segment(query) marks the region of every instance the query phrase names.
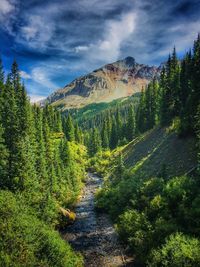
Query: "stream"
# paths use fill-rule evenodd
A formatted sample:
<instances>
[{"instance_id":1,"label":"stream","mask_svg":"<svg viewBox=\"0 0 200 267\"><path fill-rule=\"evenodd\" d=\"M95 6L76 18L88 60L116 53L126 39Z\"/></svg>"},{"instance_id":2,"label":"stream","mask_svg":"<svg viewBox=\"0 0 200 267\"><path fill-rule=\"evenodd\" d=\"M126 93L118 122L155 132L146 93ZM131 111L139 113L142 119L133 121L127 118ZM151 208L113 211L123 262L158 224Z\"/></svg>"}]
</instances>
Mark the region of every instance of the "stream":
<instances>
[{"instance_id":1,"label":"stream","mask_svg":"<svg viewBox=\"0 0 200 267\"><path fill-rule=\"evenodd\" d=\"M82 197L75 210L76 214L76 220L74 224L69 226L65 229L63 234L63 238L68 241L71 245L76 251L81 252L84 257L84 261L85 267L109 267L130 266L134 266L132 261L133 259L125 255L124 250L118 239L118 236L107 214L103 213L99 213L95 211L94 194L96 189L100 187L103 183L103 179L96 175L89 173L87 182L83 191Z\"/></svg>"}]
</instances>

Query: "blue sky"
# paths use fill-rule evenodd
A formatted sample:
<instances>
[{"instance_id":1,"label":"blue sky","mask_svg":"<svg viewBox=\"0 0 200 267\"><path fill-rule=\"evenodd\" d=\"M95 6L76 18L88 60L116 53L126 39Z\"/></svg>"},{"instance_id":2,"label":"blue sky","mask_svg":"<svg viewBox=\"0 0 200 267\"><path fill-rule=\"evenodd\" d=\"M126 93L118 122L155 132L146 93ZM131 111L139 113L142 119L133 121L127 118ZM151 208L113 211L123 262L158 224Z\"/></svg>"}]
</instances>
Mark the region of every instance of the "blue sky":
<instances>
[{"instance_id":1,"label":"blue sky","mask_svg":"<svg viewBox=\"0 0 200 267\"><path fill-rule=\"evenodd\" d=\"M61 0L0 0L0 52L7 72L14 58L18 61L21 71L21 75L32 100L37 100L48 95L58 88L62 87L77 77L85 74L107 63L129 56L133 56L137 62L157 65L165 60L175 44L180 57L190 48L200 29L200 0L192 0L188 1L180 0L125 0Z\"/></svg>"}]
</instances>

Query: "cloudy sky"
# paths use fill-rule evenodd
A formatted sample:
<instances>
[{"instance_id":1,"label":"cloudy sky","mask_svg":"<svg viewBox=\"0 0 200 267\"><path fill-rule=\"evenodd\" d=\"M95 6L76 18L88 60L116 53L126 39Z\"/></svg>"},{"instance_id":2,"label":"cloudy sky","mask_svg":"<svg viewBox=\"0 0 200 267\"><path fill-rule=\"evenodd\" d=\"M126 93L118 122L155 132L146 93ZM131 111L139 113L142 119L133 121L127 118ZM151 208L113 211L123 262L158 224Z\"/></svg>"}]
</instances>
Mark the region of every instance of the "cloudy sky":
<instances>
[{"instance_id":1,"label":"cloudy sky","mask_svg":"<svg viewBox=\"0 0 200 267\"><path fill-rule=\"evenodd\" d=\"M56 89L65 85L75 78L103 65L128 56L134 56L137 62L157 65L165 60L175 44L180 57L190 48L200 29L200 0L114 0L25 0L0 0L0 52L7 72L14 58L19 62L22 78L33 101L48 95Z\"/></svg>"}]
</instances>

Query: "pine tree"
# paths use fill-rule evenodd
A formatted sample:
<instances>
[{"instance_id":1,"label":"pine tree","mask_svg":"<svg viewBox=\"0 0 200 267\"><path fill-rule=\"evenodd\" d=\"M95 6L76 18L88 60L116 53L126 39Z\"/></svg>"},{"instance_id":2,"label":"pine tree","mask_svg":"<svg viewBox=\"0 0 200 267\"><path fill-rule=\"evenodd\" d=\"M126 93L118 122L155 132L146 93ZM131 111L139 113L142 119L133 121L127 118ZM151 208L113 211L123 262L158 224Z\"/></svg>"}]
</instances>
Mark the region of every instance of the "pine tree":
<instances>
[{"instance_id":1,"label":"pine tree","mask_svg":"<svg viewBox=\"0 0 200 267\"><path fill-rule=\"evenodd\" d=\"M119 142L122 138L122 120L121 115L119 109L120 108L117 108L116 117L116 126L117 138Z\"/></svg>"},{"instance_id":2,"label":"pine tree","mask_svg":"<svg viewBox=\"0 0 200 267\"><path fill-rule=\"evenodd\" d=\"M69 141L66 141L68 140L64 138L60 144L60 153L62 161L64 165L64 167L65 167L69 166L72 160L72 156L70 148Z\"/></svg>"},{"instance_id":3,"label":"pine tree","mask_svg":"<svg viewBox=\"0 0 200 267\"><path fill-rule=\"evenodd\" d=\"M128 118L127 122L126 131L127 132L126 137L128 140L129 141L130 141L135 137L136 127L135 117L134 110L132 106L130 106L128 112Z\"/></svg>"},{"instance_id":4,"label":"pine tree","mask_svg":"<svg viewBox=\"0 0 200 267\"><path fill-rule=\"evenodd\" d=\"M181 102L181 98L180 79L180 68L176 53L176 51L175 46L172 54L171 63L171 85L170 83L172 94L173 110L172 114L173 118L174 116L178 116L180 114Z\"/></svg>"},{"instance_id":5,"label":"pine tree","mask_svg":"<svg viewBox=\"0 0 200 267\"><path fill-rule=\"evenodd\" d=\"M108 134L109 136L108 126L108 122L105 120L103 124L102 133L102 147L106 149L107 148L109 147L109 138Z\"/></svg>"},{"instance_id":6,"label":"pine tree","mask_svg":"<svg viewBox=\"0 0 200 267\"><path fill-rule=\"evenodd\" d=\"M194 43L193 54L193 60L192 79L192 85L191 100L190 102L192 106L190 112L192 113L190 114L192 119L191 121L192 125L193 132L195 128L195 117L197 112L198 104L199 106L200 92L200 35L199 33L197 40L196 39Z\"/></svg>"},{"instance_id":7,"label":"pine tree","mask_svg":"<svg viewBox=\"0 0 200 267\"><path fill-rule=\"evenodd\" d=\"M0 189L2 189L6 184L6 180L8 168L7 163L8 165L8 151L5 145L5 142L3 136L3 128L1 124L0 125Z\"/></svg>"},{"instance_id":8,"label":"pine tree","mask_svg":"<svg viewBox=\"0 0 200 267\"><path fill-rule=\"evenodd\" d=\"M78 122L77 124L76 122L74 131L75 133L75 138L76 142L81 144L83 142L82 138L82 134L81 130L78 125Z\"/></svg>"},{"instance_id":9,"label":"pine tree","mask_svg":"<svg viewBox=\"0 0 200 267\"><path fill-rule=\"evenodd\" d=\"M168 104L166 100L167 100L167 96L166 83L166 79L167 79L166 75L166 71L164 67L163 66L161 73L159 86L160 90L161 97L160 102L160 111L161 117L160 119L161 125L165 125L167 120Z\"/></svg>"},{"instance_id":10,"label":"pine tree","mask_svg":"<svg viewBox=\"0 0 200 267\"><path fill-rule=\"evenodd\" d=\"M96 128L94 128L91 133L90 143L89 146L89 150L91 155L95 155L96 153L101 151L101 144L102 146L101 136L99 130Z\"/></svg>"},{"instance_id":11,"label":"pine tree","mask_svg":"<svg viewBox=\"0 0 200 267\"><path fill-rule=\"evenodd\" d=\"M110 148L113 149L117 146L119 140L118 137L116 122L117 121L113 120L111 133L110 140Z\"/></svg>"},{"instance_id":12,"label":"pine tree","mask_svg":"<svg viewBox=\"0 0 200 267\"><path fill-rule=\"evenodd\" d=\"M75 139L75 135L73 122L70 114L68 114L67 118L64 122L64 130L66 137L68 141L74 141Z\"/></svg>"},{"instance_id":13,"label":"pine tree","mask_svg":"<svg viewBox=\"0 0 200 267\"><path fill-rule=\"evenodd\" d=\"M48 179L47 169L46 162L46 151L44 139L43 126L43 118L42 111L38 106L34 106L34 118L36 133L35 135L36 139L36 160L35 164L38 178L41 184L42 187L44 182L44 181Z\"/></svg>"},{"instance_id":14,"label":"pine tree","mask_svg":"<svg viewBox=\"0 0 200 267\"><path fill-rule=\"evenodd\" d=\"M144 88L142 88L140 99L139 105L137 111L136 118L137 130L140 132L144 132L146 127L147 119L146 105L145 102L146 104L145 93Z\"/></svg>"},{"instance_id":15,"label":"pine tree","mask_svg":"<svg viewBox=\"0 0 200 267\"><path fill-rule=\"evenodd\" d=\"M9 153L8 160L8 173L7 177L6 186L11 189L15 189L17 185L19 180L19 173L18 168L20 163L19 162L19 153L18 155L19 149L18 151L19 145L19 130L18 125L19 125L18 121L17 112L17 107L14 88L13 87L11 81L10 76L8 76L5 86L5 90L3 90L3 103L1 113L2 111L2 125L4 126L4 130L3 137L5 141L5 144L8 149Z\"/></svg>"}]
</instances>

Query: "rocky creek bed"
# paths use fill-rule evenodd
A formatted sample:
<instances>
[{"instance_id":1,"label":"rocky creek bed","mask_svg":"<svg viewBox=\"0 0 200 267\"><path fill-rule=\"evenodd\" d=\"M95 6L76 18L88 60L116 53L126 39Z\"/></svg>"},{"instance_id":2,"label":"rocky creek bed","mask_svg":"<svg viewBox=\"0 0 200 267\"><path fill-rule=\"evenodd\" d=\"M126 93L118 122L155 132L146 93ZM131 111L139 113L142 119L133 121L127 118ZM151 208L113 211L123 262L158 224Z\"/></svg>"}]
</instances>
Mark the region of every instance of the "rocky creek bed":
<instances>
[{"instance_id":1,"label":"rocky creek bed","mask_svg":"<svg viewBox=\"0 0 200 267\"><path fill-rule=\"evenodd\" d=\"M72 246L75 250L81 252L84 257L85 267L106 267L129 266L133 266L133 259L125 255L124 250L118 239L117 233L116 233L112 224L107 214L101 213L96 212L95 208L94 197L95 190L100 187L103 181L99 176L89 173L88 175L88 179L85 186L82 197L75 210L76 214L76 220L74 224L67 227L62 234L64 239L68 241Z\"/></svg>"}]
</instances>

